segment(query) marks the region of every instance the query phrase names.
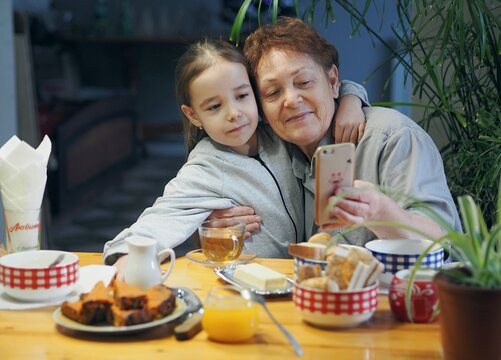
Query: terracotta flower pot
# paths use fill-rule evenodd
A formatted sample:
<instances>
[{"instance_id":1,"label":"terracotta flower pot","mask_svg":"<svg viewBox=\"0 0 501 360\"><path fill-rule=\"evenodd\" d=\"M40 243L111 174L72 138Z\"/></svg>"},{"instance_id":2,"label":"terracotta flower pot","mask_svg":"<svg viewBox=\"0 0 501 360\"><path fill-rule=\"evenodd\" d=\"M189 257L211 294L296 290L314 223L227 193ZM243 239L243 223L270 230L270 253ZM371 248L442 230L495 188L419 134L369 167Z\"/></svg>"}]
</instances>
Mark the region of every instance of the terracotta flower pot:
<instances>
[{"instance_id":1,"label":"terracotta flower pot","mask_svg":"<svg viewBox=\"0 0 501 360\"><path fill-rule=\"evenodd\" d=\"M440 323L444 355L446 359L501 359L501 289L488 289L471 287L453 283L444 273L440 273L434 278L437 284L441 308L441 316Z\"/></svg>"}]
</instances>

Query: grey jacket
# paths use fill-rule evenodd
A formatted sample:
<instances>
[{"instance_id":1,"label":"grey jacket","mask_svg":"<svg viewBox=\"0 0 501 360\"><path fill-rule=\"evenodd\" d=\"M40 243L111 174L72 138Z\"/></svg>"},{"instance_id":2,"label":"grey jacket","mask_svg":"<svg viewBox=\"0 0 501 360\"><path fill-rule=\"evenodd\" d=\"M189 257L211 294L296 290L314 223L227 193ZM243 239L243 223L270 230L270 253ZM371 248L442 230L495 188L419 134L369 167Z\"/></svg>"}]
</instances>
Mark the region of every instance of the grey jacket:
<instances>
[{"instance_id":1,"label":"grey jacket","mask_svg":"<svg viewBox=\"0 0 501 360\"><path fill-rule=\"evenodd\" d=\"M157 199L153 206L146 209L134 224L121 232L112 240L105 244L103 255L106 263L113 262L112 254L128 253L125 238L134 235L154 239L159 242L159 249L175 247L189 238L214 209L224 209L239 205L250 205L262 219L261 229L245 242L246 249L255 252L258 257L288 257L287 251L288 243L303 241L304 227L304 213L302 188L292 171L291 159L285 143L278 138L268 125L260 124L257 129L259 158L250 157L232 152L223 146L206 137L190 153L187 163L181 168L176 177L166 185L163 196Z\"/></svg>"},{"instance_id":2,"label":"grey jacket","mask_svg":"<svg viewBox=\"0 0 501 360\"><path fill-rule=\"evenodd\" d=\"M405 209L412 212L420 212L412 207L412 199L421 200L443 216L445 220L457 229L461 229L458 213L448 187L440 154L433 141L427 133L412 120L399 112L392 109L379 107L363 108L366 116L366 126L364 134L356 149L355 179L369 181L391 192L390 196ZM306 239L318 230L314 222L314 175L311 170L310 163L299 149L293 148L293 165L295 174L304 185L305 193L305 221ZM349 243L362 246L368 241L375 238L374 234L366 229L361 228L346 234L345 241ZM328 134L321 144L334 143L329 131Z\"/></svg>"}]
</instances>

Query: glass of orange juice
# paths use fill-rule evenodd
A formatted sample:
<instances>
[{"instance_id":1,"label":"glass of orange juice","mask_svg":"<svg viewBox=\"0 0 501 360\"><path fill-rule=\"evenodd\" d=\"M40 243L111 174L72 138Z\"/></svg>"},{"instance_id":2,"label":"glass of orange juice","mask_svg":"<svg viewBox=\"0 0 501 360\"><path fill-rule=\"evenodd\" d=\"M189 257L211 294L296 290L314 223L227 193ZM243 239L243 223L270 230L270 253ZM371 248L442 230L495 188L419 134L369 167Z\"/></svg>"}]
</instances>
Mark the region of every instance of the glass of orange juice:
<instances>
[{"instance_id":1,"label":"glass of orange juice","mask_svg":"<svg viewBox=\"0 0 501 360\"><path fill-rule=\"evenodd\" d=\"M228 285L226 286L218 286L211 288L207 296L204 306L204 313L202 321L203 328L208 334L210 339L215 341L231 343L240 342L247 340L255 334L258 326L258 311L255 303L242 297L238 288L234 286Z\"/></svg>"}]
</instances>

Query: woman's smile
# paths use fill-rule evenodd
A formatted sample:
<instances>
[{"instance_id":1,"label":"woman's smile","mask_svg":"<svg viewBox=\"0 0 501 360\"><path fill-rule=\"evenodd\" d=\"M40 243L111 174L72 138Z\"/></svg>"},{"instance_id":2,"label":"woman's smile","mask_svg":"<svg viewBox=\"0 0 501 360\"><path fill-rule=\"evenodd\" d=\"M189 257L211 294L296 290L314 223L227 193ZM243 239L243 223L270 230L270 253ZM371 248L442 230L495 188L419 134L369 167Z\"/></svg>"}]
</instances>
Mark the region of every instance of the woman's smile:
<instances>
[{"instance_id":1,"label":"woman's smile","mask_svg":"<svg viewBox=\"0 0 501 360\"><path fill-rule=\"evenodd\" d=\"M289 116L286 120L287 123L292 122L297 122L305 120L309 115L313 113L312 111L304 111L306 112L302 112L295 115Z\"/></svg>"}]
</instances>

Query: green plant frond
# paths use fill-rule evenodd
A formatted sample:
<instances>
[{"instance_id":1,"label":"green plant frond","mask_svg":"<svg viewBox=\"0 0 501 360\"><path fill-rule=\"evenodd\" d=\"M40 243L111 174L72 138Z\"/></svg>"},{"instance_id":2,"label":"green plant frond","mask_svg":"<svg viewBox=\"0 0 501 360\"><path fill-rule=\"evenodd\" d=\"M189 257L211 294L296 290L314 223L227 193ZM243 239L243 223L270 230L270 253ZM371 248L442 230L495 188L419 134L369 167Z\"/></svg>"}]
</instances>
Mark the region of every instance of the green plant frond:
<instances>
[{"instance_id":1,"label":"green plant frond","mask_svg":"<svg viewBox=\"0 0 501 360\"><path fill-rule=\"evenodd\" d=\"M393 102L377 101L375 102L371 102L372 106L390 107L403 106L404 106L427 109L438 109L436 106L428 104L415 103L399 102Z\"/></svg>"},{"instance_id":2,"label":"green plant frond","mask_svg":"<svg viewBox=\"0 0 501 360\"><path fill-rule=\"evenodd\" d=\"M501 178L499 178L498 181L499 187L498 191L497 206L497 225L501 226Z\"/></svg>"},{"instance_id":3,"label":"green plant frond","mask_svg":"<svg viewBox=\"0 0 501 360\"><path fill-rule=\"evenodd\" d=\"M299 5L299 0L295 0L294 2L295 12L296 16L298 17L300 16Z\"/></svg>"},{"instance_id":4,"label":"green plant frond","mask_svg":"<svg viewBox=\"0 0 501 360\"><path fill-rule=\"evenodd\" d=\"M483 240L482 236L481 221L480 219L481 215L480 211L471 196L462 196L458 198L458 201L465 231L469 236L471 240L470 245L472 250L478 258L480 255L480 250L479 245Z\"/></svg>"},{"instance_id":5,"label":"green plant frond","mask_svg":"<svg viewBox=\"0 0 501 360\"><path fill-rule=\"evenodd\" d=\"M417 200L413 200L412 202L408 204L408 207L413 209L420 210L423 214L427 216L436 222L445 232L454 234L455 230L448 221L444 220L444 219L440 214L427 204L421 201Z\"/></svg>"},{"instance_id":6,"label":"green plant frond","mask_svg":"<svg viewBox=\"0 0 501 360\"><path fill-rule=\"evenodd\" d=\"M441 245L447 241L446 237L442 237L435 240L426 248L422 254L418 257L414 266L411 270L408 280L408 284L405 295L405 300L407 316L411 322L414 322L413 319L410 303L411 305L412 289L412 284L414 283L417 271L421 268L421 264L423 260L429 252L437 246Z\"/></svg>"},{"instance_id":7,"label":"green plant frond","mask_svg":"<svg viewBox=\"0 0 501 360\"><path fill-rule=\"evenodd\" d=\"M479 60L481 61L485 58L486 54L487 40L487 32L485 20L484 16L484 12L477 2L467 2L470 18L472 23L475 27L476 33L478 34L480 40L478 41L479 47Z\"/></svg>"},{"instance_id":8,"label":"green plant frond","mask_svg":"<svg viewBox=\"0 0 501 360\"><path fill-rule=\"evenodd\" d=\"M306 19L307 23L312 24L316 5L316 1L314 0L312 0L310 3L306 12Z\"/></svg>"},{"instance_id":9,"label":"green plant frond","mask_svg":"<svg viewBox=\"0 0 501 360\"><path fill-rule=\"evenodd\" d=\"M259 0L258 8L258 12L257 16L258 24L259 28L261 25L261 12L262 4L262 0Z\"/></svg>"},{"instance_id":10,"label":"green plant frond","mask_svg":"<svg viewBox=\"0 0 501 360\"><path fill-rule=\"evenodd\" d=\"M242 4L237 14L233 23L230 35L230 41L234 42L237 47L239 44L240 36L243 22L249 6L251 4L252 0L245 0Z\"/></svg>"},{"instance_id":11,"label":"green plant frond","mask_svg":"<svg viewBox=\"0 0 501 360\"><path fill-rule=\"evenodd\" d=\"M482 245L483 267L486 268L489 266L489 262L491 261L492 257L492 252L496 250L495 248L499 242L500 241L498 241L501 236L501 226L497 225L491 230L491 233L489 237L485 238L484 243L483 241Z\"/></svg>"},{"instance_id":12,"label":"green plant frond","mask_svg":"<svg viewBox=\"0 0 501 360\"><path fill-rule=\"evenodd\" d=\"M326 0L325 3L325 27L327 27L329 23L330 22L334 23L336 21L336 17L330 0Z\"/></svg>"},{"instance_id":13,"label":"green plant frond","mask_svg":"<svg viewBox=\"0 0 501 360\"><path fill-rule=\"evenodd\" d=\"M272 7L272 21L275 22L277 18L278 14L278 0L273 0Z\"/></svg>"}]
</instances>

